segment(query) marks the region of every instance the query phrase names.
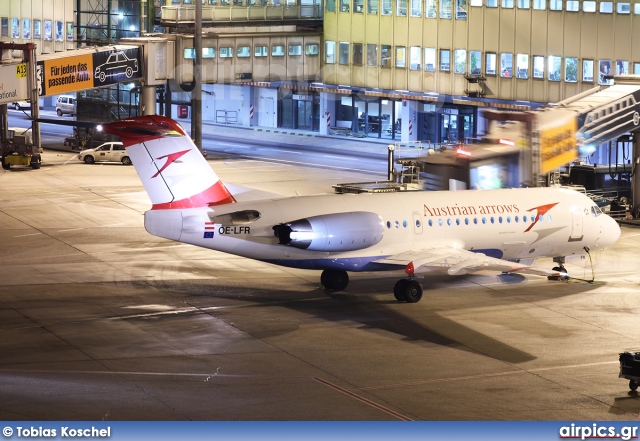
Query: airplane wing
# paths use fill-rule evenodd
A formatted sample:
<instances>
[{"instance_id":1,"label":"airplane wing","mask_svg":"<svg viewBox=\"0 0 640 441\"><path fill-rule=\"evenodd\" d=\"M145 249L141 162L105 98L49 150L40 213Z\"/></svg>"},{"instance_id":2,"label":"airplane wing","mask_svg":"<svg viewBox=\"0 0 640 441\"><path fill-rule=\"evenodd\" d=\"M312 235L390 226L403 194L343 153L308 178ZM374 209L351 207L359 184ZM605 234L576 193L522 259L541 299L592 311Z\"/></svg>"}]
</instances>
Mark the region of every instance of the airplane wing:
<instances>
[{"instance_id":1,"label":"airplane wing","mask_svg":"<svg viewBox=\"0 0 640 441\"><path fill-rule=\"evenodd\" d=\"M534 267L524 264L491 257L484 254L469 251L451 246L439 246L405 252L374 261L374 262L396 265L404 265L406 274L410 274L434 271L445 271L450 275L461 275L483 270L516 273L523 273L544 276L551 276L558 277L564 275L556 271Z\"/></svg>"}]
</instances>

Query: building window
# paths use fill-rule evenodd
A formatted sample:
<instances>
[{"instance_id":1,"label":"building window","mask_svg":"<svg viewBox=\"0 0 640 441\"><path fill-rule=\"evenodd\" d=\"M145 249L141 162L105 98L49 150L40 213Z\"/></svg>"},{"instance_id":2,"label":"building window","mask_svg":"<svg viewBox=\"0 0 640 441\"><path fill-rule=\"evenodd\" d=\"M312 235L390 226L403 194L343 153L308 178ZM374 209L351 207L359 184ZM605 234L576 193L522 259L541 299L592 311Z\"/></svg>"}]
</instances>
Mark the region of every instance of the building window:
<instances>
[{"instance_id":1,"label":"building window","mask_svg":"<svg viewBox=\"0 0 640 441\"><path fill-rule=\"evenodd\" d=\"M514 0L502 0L501 5L501 7L506 9L510 9L514 8Z\"/></svg>"},{"instance_id":2,"label":"building window","mask_svg":"<svg viewBox=\"0 0 640 441\"><path fill-rule=\"evenodd\" d=\"M563 1L564 0L550 0L549 2L549 6L550 10L555 11L562 11Z\"/></svg>"},{"instance_id":3,"label":"building window","mask_svg":"<svg viewBox=\"0 0 640 441\"><path fill-rule=\"evenodd\" d=\"M210 59L215 58L215 48L204 48L203 47L202 52L203 59Z\"/></svg>"},{"instance_id":4,"label":"building window","mask_svg":"<svg viewBox=\"0 0 640 441\"><path fill-rule=\"evenodd\" d=\"M399 16L406 16L407 14L407 0L396 0L397 2L396 15Z\"/></svg>"},{"instance_id":5,"label":"building window","mask_svg":"<svg viewBox=\"0 0 640 441\"><path fill-rule=\"evenodd\" d=\"M220 58L232 58L233 56L233 49L230 47L221 47L220 49L219 47Z\"/></svg>"},{"instance_id":6,"label":"building window","mask_svg":"<svg viewBox=\"0 0 640 441\"><path fill-rule=\"evenodd\" d=\"M288 50L288 55L291 56L301 56L302 54L302 45L298 44L299 45L289 45Z\"/></svg>"},{"instance_id":7,"label":"building window","mask_svg":"<svg viewBox=\"0 0 640 441\"><path fill-rule=\"evenodd\" d=\"M335 42L333 41L326 41L325 44L325 63L328 64L335 64Z\"/></svg>"},{"instance_id":8,"label":"building window","mask_svg":"<svg viewBox=\"0 0 640 441\"><path fill-rule=\"evenodd\" d=\"M349 0L340 0L340 12L349 12L350 10L350 5Z\"/></svg>"},{"instance_id":9,"label":"building window","mask_svg":"<svg viewBox=\"0 0 640 441\"><path fill-rule=\"evenodd\" d=\"M22 38L25 39L31 39L31 23L30 19L22 19Z\"/></svg>"},{"instance_id":10,"label":"building window","mask_svg":"<svg viewBox=\"0 0 640 441\"><path fill-rule=\"evenodd\" d=\"M617 60L616 63L616 75L628 75L629 71L629 62L627 61Z\"/></svg>"},{"instance_id":11,"label":"building window","mask_svg":"<svg viewBox=\"0 0 640 441\"><path fill-rule=\"evenodd\" d=\"M367 65L370 66L377 66L377 45L375 44L367 44Z\"/></svg>"},{"instance_id":12,"label":"building window","mask_svg":"<svg viewBox=\"0 0 640 441\"><path fill-rule=\"evenodd\" d=\"M305 47L305 54L309 56L317 56L319 53L319 45L317 44L306 44Z\"/></svg>"},{"instance_id":13,"label":"building window","mask_svg":"<svg viewBox=\"0 0 640 441\"><path fill-rule=\"evenodd\" d=\"M256 46L254 49L254 56L257 57L267 57L268 55L268 47L266 46Z\"/></svg>"},{"instance_id":14,"label":"building window","mask_svg":"<svg viewBox=\"0 0 640 441\"><path fill-rule=\"evenodd\" d=\"M454 73L459 74L466 74L466 50L462 49L458 49L454 51Z\"/></svg>"},{"instance_id":15,"label":"building window","mask_svg":"<svg viewBox=\"0 0 640 441\"><path fill-rule=\"evenodd\" d=\"M184 59L195 59L195 48L184 48Z\"/></svg>"},{"instance_id":16,"label":"building window","mask_svg":"<svg viewBox=\"0 0 640 441\"><path fill-rule=\"evenodd\" d=\"M361 66L363 63L363 47L362 43L353 43L353 64Z\"/></svg>"},{"instance_id":17,"label":"building window","mask_svg":"<svg viewBox=\"0 0 640 441\"><path fill-rule=\"evenodd\" d=\"M578 58L572 57L566 57L565 60L565 82L577 82L578 66Z\"/></svg>"},{"instance_id":18,"label":"building window","mask_svg":"<svg viewBox=\"0 0 640 441\"><path fill-rule=\"evenodd\" d=\"M1 20L1 29L0 36L4 37L8 37L9 35L9 21L8 17L2 17Z\"/></svg>"},{"instance_id":19,"label":"building window","mask_svg":"<svg viewBox=\"0 0 640 441\"><path fill-rule=\"evenodd\" d=\"M456 19L465 20L466 20L467 16L467 0L456 0Z\"/></svg>"},{"instance_id":20,"label":"building window","mask_svg":"<svg viewBox=\"0 0 640 441\"><path fill-rule=\"evenodd\" d=\"M425 71L432 72L436 71L436 49L434 48L424 48L424 67Z\"/></svg>"},{"instance_id":21,"label":"building window","mask_svg":"<svg viewBox=\"0 0 640 441\"><path fill-rule=\"evenodd\" d=\"M363 13L364 11L364 0L353 0L353 5L355 14L356 13Z\"/></svg>"},{"instance_id":22,"label":"building window","mask_svg":"<svg viewBox=\"0 0 640 441\"><path fill-rule=\"evenodd\" d=\"M636 75L640 75L640 63L633 63L633 74Z\"/></svg>"},{"instance_id":23,"label":"building window","mask_svg":"<svg viewBox=\"0 0 640 441\"><path fill-rule=\"evenodd\" d=\"M339 64L342 65L348 65L349 63L349 43L347 42L340 42L339 45Z\"/></svg>"},{"instance_id":24,"label":"building window","mask_svg":"<svg viewBox=\"0 0 640 441\"><path fill-rule=\"evenodd\" d=\"M437 0L426 0L426 17L429 18L437 18Z\"/></svg>"},{"instance_id":25,"label":"building window","mask_svg":"<svg viewBox=\"0 0 640 441\"><path fill-rule=\"evenodd\" d=\"M370 14L378 14L378 0L368 0L367 3L367 12Z\"/></svg>"},{"instance_id":26,"label":"building window","mask_svg":"<svg viewBox=\"0 0 640 441\"><path fill-rule=\"evenodd\" d=\"M415 47L415 46L410 48L410 70L420 70L421 66L421 47Z\"/></svg>"},{"instance_id":27,"label":"building window","mask_svg":"<svg viewBox=\"0 0 640 441\"><path fill-rule=\"evenodd\" d=\"M326 8L327 12L335 12L336 10L336 0L326 0Z\"/></svg>"},{"instance_id":28,"label":"building window","mask_svg":"<svg viewBox=\"0 0 640 441\"><path fill-rule=\"evenodd\" d=\"M47 41L51 41L52 39L52 21L50 20L44 20L44 40Z\"/></svg>"},{"instance_id":29,"label":"building window","mask_svg":"<svg viewBox=\"0 0 640 441\"><path fill-rule=\"evenodd\" d=\"M449 72L450 70L450 50L445 49L441 49L440 52L440 70L443 71Z\"/></svg>"},{"instance_id":30,"label":"building window","mask_svg":"<svg viewBox=\"0 0 640 441\"><path fill-rule=\"evenodd\" d=\"M611 2L606 1L604 2L600 2L600 7L599 9L600 13L613 13L613 3Z\"/></svg>"},{"instance_id":31,"label":"building window","mask_svg":"<svg viewBox=\"0 0 640 441\"><path fill-rule=\"evenodd\" d=\"M243 58L250 57L251 55L250 47L248 46L242 46L237 48L237 57L239 58Z\"/></svg>"},{"instance_id":32,"label":"building window","mask_svg":"<svg viewBox=\"0 0 640 441\"><path fill-rule=\"evenodd\" d=\"M545 10L546 8L546 0L533 0L533 9L536 10Z\"/></svg>"},{"instance_id":33,"label":"building window","mask_svg":"<svg viewBox=\"0 0 640 441\"><path fill-rule=\"evenodd\" d=\"M470 6L475 7L482 7L482 0L470 0Z\"/></svg>"},{"instance_id":34,"label":"building window","mask_svg":"<svg viewBox=\"0 0 640 441\"><path fill-rule=\"evenodd\" d=\"M486 6L489 7L493 8L497 8L498 5L497 0L486 0Z\"/></svg>"},{"instance_id":35,"label":"building window","mask_svg":"<svg viewBox=\"0 0 640 441\"><path fill-rule=\"evenodd\" d=\"M451 19L452 15L451 12L452 4L452 0L440 0L440 18L443 19Z\"/></svg>"},{"instance_id":36,"label":"building window","mask_svg":"<svg viewBox=\"0 0 640 441\"><path fill-rule=\"evenodd\" d=\"M598 64L599 66L599 84L609 84L610 80L605 78L606 77L611 75L611 61L609 60L599 60Z\"/></svg>"},{"instance_id":37,"label":"building window","mask_svg":"<svg viewBox=\"0 0 640 441\"><path fill-rule=\"evenodd\" d=\"M396 62L395 66L398 68L405 68L406 66L406 47L400 46L396 46Z\"/></svg>"},{"instance_id":38,"label":"building window","mask_svg":"<svg viewBox=\"0 0 640 441\"><path fill-rule=\"evenodd\" d=\"M504 78L511 78L513 75L513 54L509 53L501 53L501 61L500 76Z\"/></svg>"},{"instance_id":39,"label":"building window","mask_svg":"<svg viewBox=\"0 0 640 441\"><path fill-rule=\"evenodd\" d=\"M284 46L282 45L274 45L273 47L272 45L272 50L271 55L276 57L280 57L285 55Z\"/></svg>"},{"instance_id":40,"label":"building window","mask_svg":"<svg viewBox=\"0 0 640 441\"><path fill-rule=\"evenodd\" d=\"M548 58L548 80L556 82L556 81L560 81L561 75L561 57L557 56L550 55Z\"/></svg>"},{"instance_id":41,"label":"building window","mask_svg":"<svg viewBox=\"0 0 640 441\"><path fill-rule=\"evenodd\" d=\"M482 71L481 51L470 51L470 74L475 75L479 75L483 72Z\"/></svg>"},{"instance_id":42,"label":"building window","mask_svg":"<svg viewBox=\"0 0 640 441\"><path fill-rule=\"evenodd\" d=\"M640 3L634 3L634 14L636 15L640 15Z\"/></svg>"},{"instance_id":43,"label":"building window","mask_svg":"<svg viewBox=\"0 0 640 441\"><path fill-rule=\"evenodd\" d=\"M618 14L630 14L631 10L630 5L630 3L617 3L617 9L616 9Z\"/></svg>"},{"instance_id":44,"label":"building window","mask_svg":"<svg viewBox=\"0 0 640 441\"><path fill-rule=\"evenodd\" d=\"M485 64L486 68L486 74L489 75L496 75L496 69L497 55L494 53L487 53L486 56Z\"/></svg>"},{"instance_id":45,"label":"building window","mask_svg":"<svg viewBox=\"0 0 640 441\"><path fill-rule=\"evenodd\" d=\"M530 7L530 0L518 0L517 3L518 10L519 9L529 9Z\"/></svg>"},{"instance_id":46,"label":"building window","mask_svg":"<svg viewBox=\"0 0 640 441\"><path fill-rule=\"evenodd\" d=\"M591 83L593 82L594 74L594 60L587 59L583 59L582 66L582 81Z\"/></svg>"},{"instance_id":47,"label":"building window","mask_svg":"<svg viewBox=\"0 0 640 441\"><path fill-rule=\"evenodd\" d=\"M538 79L544 79L545 64L545 60L543 56L533 56L533 78Z\"/></svg>"},{"instance_id":48,"label":"building window","mask_svg":"<svg viewBox=\"0 0 640 441\"><path fill-rule=\"evenodd\" d=\"M567 0L566 9L566 11L571 12L579 12L579 7L580 5L578 0Z\"/></svg>"},{"instance_id":49,"label":"building window","mask_svg":"<svg viewBox=\"0 0 640 441\"><path fill-rule=\"evenodd\" d=\"M33 38L36 39L40 39L41 37L41 20L34 20L33 23Z\"/></svg>"},{"instance_id":50,"label":"building window","mask_svg":"<svg viewBox=\"0 0 640 441\"><path fill-rule=\"evenodd\" d=\"M382 15L391 15L392 13L392 0L382 0L382 12L381 10Z\"/></svg>"},{"instance_id":51,"label":"building window","mask_svg":"<svg viewBox=\"0 0 640 441\"><path fill-rule=\"evenodd\" d=\"M390 68L391 66L391 46L389 45L381 45L381 67L384 68Z\"/></svg>"},{"instance_id":52,"label":"building window","mask_svg":"<svg viewBox=\"0 0 640 441\"><path fill-rule=\"evenodd\" d=\"M596 3L595 1L585 0L583 3L583 12L587 12L594 13L596 12Z\"/></svg>"},{"instance_id":53,"label":"building window","mask_svg":"<svg viewBox=\"0 0 640 441\"><path fill-rule=\"evenodd\" d=\"M527 54L516 54L516 78L523 79L528 79L529 75L529 61L528 63L529 55Z\"/></svg>"},{"instance_id":54,"label":"building window","mask_svg":"<svg viewBox=\"0 0 640 441\"><path fill-rule=\"evenodd\" d=\"M410 13L412 17L421 17L422 13L421 9L422 7L422 0L410 0L411 9Z\"/></svg>"}]
</instances>

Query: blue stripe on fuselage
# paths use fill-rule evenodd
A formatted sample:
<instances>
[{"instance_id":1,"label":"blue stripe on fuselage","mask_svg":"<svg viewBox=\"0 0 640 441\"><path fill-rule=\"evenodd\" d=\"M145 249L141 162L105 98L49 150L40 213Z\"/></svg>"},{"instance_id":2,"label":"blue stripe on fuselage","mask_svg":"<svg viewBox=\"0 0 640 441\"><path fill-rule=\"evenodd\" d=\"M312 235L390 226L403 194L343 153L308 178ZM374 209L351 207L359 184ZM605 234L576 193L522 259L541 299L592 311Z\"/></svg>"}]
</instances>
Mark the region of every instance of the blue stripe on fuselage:
<instances>
[{"instance_id":1,"label":"blue stripe on fuselage","mask_svg":"<svg viewBox=\"0 0 640 441\"><path fill-rule=\"evenodd\" d=\"M268 259L264 261L272 264L294 268L319 270L332 269L356 272L373 271L387 271L404 269L405 265L398 265L379 263L373 261L384 258L389 256L367 256L365 257L339 258L329 259L291 259L293 260ZM503 252L498 249L483 249L481 250L471 250L471 251L484 254L490 257L498 258L502 258Z\"/></svg>"}]
</instances>

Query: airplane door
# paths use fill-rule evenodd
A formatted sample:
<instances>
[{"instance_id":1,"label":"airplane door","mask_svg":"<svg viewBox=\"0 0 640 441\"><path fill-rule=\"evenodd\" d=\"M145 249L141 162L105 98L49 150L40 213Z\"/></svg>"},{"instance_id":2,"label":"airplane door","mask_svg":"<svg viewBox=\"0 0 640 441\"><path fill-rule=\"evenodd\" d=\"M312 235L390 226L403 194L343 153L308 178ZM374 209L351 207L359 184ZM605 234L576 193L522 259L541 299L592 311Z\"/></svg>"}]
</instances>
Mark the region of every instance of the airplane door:
<instances>
[{"instance_id":1,"label":"airplane door","mask_svg":"<svg viewBox=\"0 0 640 441\"><path fill-rule=\"evenodd\" d=\"M578 240L582 239L583 235L583 219L584 215L581 213L572 213L572 228L571 233L570 240Z\"/></svg>"},{"instance_id":2,"label":"airplane door","mask_svg":"<svg viewBox=\"0 0 640 441\"><path fill-rule=\"evenodd\" d=\"M423 222L422 218L418 212L414 212L413 214L414 232L416 234L422 234L423 229L423 225L422 227Z\"/></svg>"}]
</instances>

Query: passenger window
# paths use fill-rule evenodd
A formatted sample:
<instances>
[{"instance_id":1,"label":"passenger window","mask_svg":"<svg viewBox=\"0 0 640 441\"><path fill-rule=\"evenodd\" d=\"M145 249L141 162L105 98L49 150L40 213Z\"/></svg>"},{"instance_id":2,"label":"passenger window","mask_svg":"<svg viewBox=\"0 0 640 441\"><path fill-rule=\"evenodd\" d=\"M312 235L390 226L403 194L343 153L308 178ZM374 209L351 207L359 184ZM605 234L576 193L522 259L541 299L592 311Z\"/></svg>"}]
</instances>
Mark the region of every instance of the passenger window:
<instances>
[{"instance_id":1,"label":"passenger window","mask_svg":"<svg viewBox=\"0 0 640 441\"><path fill-rule=\"evenodd\" d=\"M482 219L482 223L485 224L486 224L486 219L484 216Z\"/></svg>"},{"instance_id":2,"label":"passenger window","mask_svg":"<svg viewBox=\"0 0 640 441\"><path fill-rule=\"evenodd\" d=\"M450 226L451 226L451 220L449 217L447 220L447 225Z\"/></svg>"},{"instance_id":3,"label":"passenger window","mask_svg":"<svg viewBox=\"0 0 640 441\"><path fill-rule=\"evenodd\" d=\"M418 220L420 219L416 220L416 227L419 228L420 228L421 224L420 220Z\"/></svg>"},{"instance_id":4,"label":"passenger window","mask_svg":"<svg viewBox=\"0 0 640 441\"><path fill-rule=\"evenodd\" d=\"M460 222L459 218L456 218L456 225L458 225L459 227L460 223Z\"/></svg>"},{"instance_id":5,"label":"passenger window","mask_svg":"<svg viewBox=\"0 0 640 441\"><path fill-rule=\"evenodd\" d=\"M495 222L495 221L494 217L491 217L490 220L493 225Z\"/></svg>"},{"instance_id":6,"label":"passenger window","mask_svg":"<svg viewBox=\"0 0 640 441\"><path fill-rule=\"evenodd\" d=\"M443 226L443 222L442 219L439 219L438 222L439 226Z\"/></svg>"},{"instance_id":7,"label":"passenger window","mask_svg":"<svg viewBox=\"0 0 640 441\"><path fill-rule=\"evenodd\" d=\"M431 219L428 220L428 224L431 228L433 224L433 223Z\"/></svg>"},{"instance_id":8,"label":"passenger window","mask_svg":"<svg viewBox=\"0 0 640 441\"><path fill-rule=\"evenodd\" d=\"M510 223L511 221L510 215L509 217L508 215L506 219L507 223Z\"/></svg>"},{"instance_id":9,"label":"passenger window","mask_svg":"<svg viewBox=\"0 0 640 441\"><path fill-rule=\"evenodd\" d=\"M517 224L519 221L519 217L517 216L515 216L514 220Z\"/></svg>"}]
</instances>

